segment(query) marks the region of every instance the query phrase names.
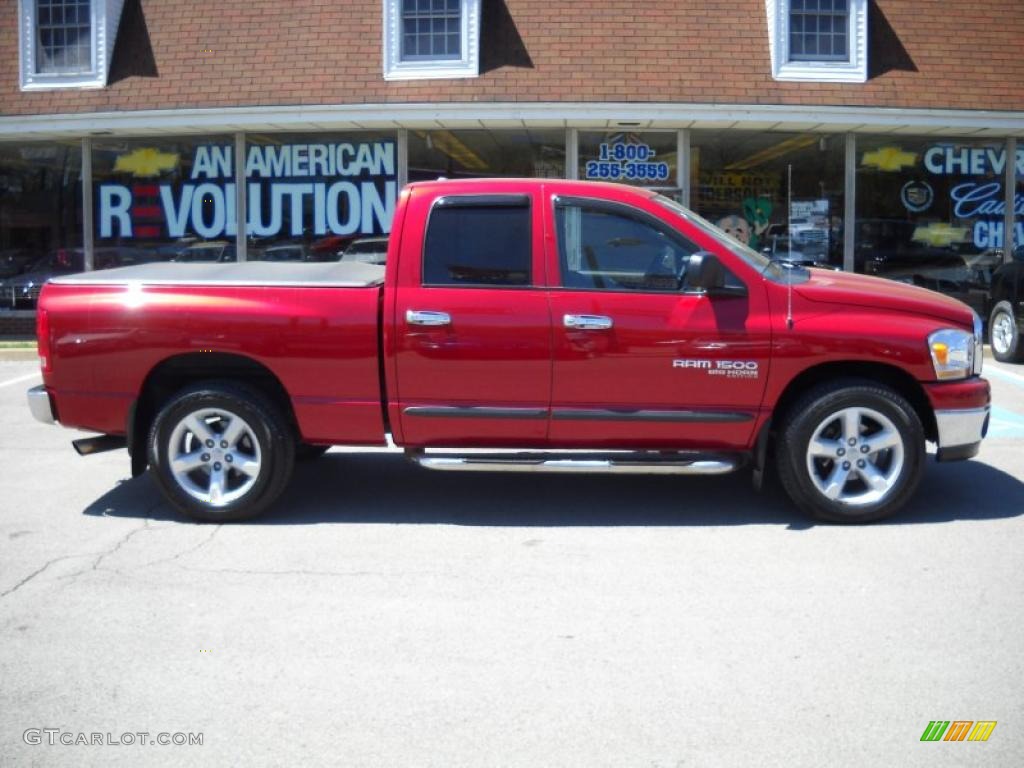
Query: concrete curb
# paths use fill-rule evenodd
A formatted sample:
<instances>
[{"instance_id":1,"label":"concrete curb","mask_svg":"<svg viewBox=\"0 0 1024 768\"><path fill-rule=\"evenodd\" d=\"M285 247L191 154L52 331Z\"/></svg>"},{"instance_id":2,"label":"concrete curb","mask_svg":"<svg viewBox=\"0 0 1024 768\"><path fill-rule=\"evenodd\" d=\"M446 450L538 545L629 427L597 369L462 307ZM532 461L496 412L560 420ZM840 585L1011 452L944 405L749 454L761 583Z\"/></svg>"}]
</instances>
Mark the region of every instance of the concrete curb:
<instances>
[{"instance_id":1,"label":"concrete curb","mask_svg":"<svg viewBox=\"0 0 1024 768\"><path fill-rule=\"evenodd\" d=\"M38 353L36 348L16 348L4 349L0 348L0 362L21 361L30 361L38 359Z\"/></svg>"}]
</instances>

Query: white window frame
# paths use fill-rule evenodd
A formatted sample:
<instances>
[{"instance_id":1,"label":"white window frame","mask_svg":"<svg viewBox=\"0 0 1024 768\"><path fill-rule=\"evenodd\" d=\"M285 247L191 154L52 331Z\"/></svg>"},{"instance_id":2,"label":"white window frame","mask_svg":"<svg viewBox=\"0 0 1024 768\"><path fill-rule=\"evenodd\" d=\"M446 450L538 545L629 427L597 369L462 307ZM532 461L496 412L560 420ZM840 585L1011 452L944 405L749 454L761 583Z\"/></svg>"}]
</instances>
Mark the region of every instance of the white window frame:
<instances>
[{"instance_id":1,"label":"white window frame","mask_svg":"<svg viewBox=\"0 0 1024 768\"><path fill-rule=\"evenodd\" d=\"M121 20L121 10L124 6L124 0L89 0L89 18L92 29L91 47L92 51L92 67L89 71L64 74L44 72L37 72L36 45L38 38L38 21L36 15L36 0L18 0L18 65L22 91L40 91L61 88L101 88L106 85L114 50L114 41L117 36L117 27Z\"/></svg>"},{"instance_id":2,"label":"white window frame","mask_svg":"<svg viewBox=\"0 0 1024 768\"><path fill-rule=\"evenodd\" d=\"M388 81L397 80L444 79L475 77L479 76L480 0L460 0L460 24L461 56L456 59L447 58L434 60L422 59L403 61L401 57L401 12L402 0L383 0L383 78Z\"/></svg>"},{"instance_id":3,"label":"white window frame","mask_svg":"<svg viewBox=\"0 0 1024 768\"><path fill-rule=\"evenodd\" d=\"M765 0L767 15L772 76L776 81L866 83L868 71L868 31L867 26L868 0L849 0L848 60L823 60L819 61L791 60L789 49L791 6L790 0Z\"/></svg>"}]
</instances>

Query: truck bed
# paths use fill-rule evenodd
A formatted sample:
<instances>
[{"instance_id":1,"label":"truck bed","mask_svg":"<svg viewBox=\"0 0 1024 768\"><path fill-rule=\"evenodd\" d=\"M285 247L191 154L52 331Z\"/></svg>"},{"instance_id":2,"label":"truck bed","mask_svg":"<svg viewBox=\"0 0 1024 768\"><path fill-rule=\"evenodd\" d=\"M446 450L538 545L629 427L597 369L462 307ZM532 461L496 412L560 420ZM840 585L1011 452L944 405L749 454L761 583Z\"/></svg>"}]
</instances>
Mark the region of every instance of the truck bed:
<instances>
[{"instance_id":1,"label":"truck bed","mask_svg":"<svg viewBox=\"0 0 1024 768\"><path fill-rule=\"evenodd\" d=\"M286 263L253 261L238 263L214 263L162 262L75 274L56 278L50 282L63 285L123 285L127 284L193 286L270 286L293 287L370 287L383 285L385 266L354 262L336 262Z\"/></svg>"},{"instance_id":2,"label":"truck bed","mask_svg":"<svg viewBox=\"0 0 1024 768\"><path fill-rule=\"evenodd\" d=\"M65 276L50 282L42 290L48 306L55 370L43 379L57 399L62 424L114 435L124 433L133 404L142 396L146 382L168 370L209 370L212 378L232 366L237 377L273 377L287 396L302 440L309 442L381 445L385 442L379 370L379 302L385 267L355 262L283 263L253 261L241 263L154 263Z\"/></svg>"}]
</instances>

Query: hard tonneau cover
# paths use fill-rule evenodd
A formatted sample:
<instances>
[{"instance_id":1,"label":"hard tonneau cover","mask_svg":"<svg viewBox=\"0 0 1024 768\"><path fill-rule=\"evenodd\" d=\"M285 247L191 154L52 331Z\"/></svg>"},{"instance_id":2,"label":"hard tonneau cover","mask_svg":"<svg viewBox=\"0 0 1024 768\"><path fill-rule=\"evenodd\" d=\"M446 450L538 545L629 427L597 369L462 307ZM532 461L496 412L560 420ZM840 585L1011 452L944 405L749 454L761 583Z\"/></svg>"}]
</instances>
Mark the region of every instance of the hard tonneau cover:
<instances>
[{"instance_id":1,"label":"hard tonneau cover","mask_svg":"<svg viewBox=\"0 0 1024 768\"><path fill-rule=\"evenodd\" d=\"M162 262L61 276L51 280L54 284L111 285L131 284L150 285L196 285L326 287L368 287L381 285L384 280L385 266L355 262L285 263L255 261L251 262L215 264L180 262Z\"/></svg>"}]
</instances>

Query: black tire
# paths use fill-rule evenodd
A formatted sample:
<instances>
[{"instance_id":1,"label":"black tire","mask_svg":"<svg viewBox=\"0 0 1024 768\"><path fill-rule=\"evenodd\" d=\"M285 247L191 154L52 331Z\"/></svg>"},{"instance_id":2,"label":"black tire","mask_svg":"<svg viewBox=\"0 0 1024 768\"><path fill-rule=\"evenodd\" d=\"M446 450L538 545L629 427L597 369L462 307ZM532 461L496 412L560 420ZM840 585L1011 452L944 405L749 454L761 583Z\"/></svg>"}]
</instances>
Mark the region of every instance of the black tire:
<instances>
[{"instance_id":1,"label":"black tire","mask_svg":"<svg viewBox=\"0 0 1024 768\"><path fill-rule=\"evenodd\" d=\"M925 459L925 435L920 419L909 402L892 389L868 380L845 379L816 386L800 397L785 414L774 445L777 469L783 488L797 506L818 520L841 523L861 523L875 521L892 515L913 495L922 477ZM812 456L811 443L817 431L821 448L836 446L834 456ZM900 444L876 451L871 448L883 444L881 438L889 433L890 425ZM857 428L848 431L842 414L855 415ZM870 485L869 474L884 485L884 490ZM825 493L828 488L838 489L838 498L829 498ZM853 444L848 441L851 431L858 432Z\"/></svg>"},{"instance_id":2,"label":"black tire","mask_svg":"<svg viewBox=\"0 0 1024 768\"><path fill-rule=\"evenodd\" d=\"M1001 301L995 305L991 313L989 321L989 340L992 353L995 359L1001 362L1016 363L1024 362L1024 345L1021 341L1019 329L1011 303L1007 301Z\"/></svg>"},{"instance_id":3,"label":"black tire","mask_svg":"<svg viewBox=\"0 0 1024 768\"><path fill-rule=\"evenodd\" d=\"M288 422L275 404L258 390L231 381L207 381L183 389L168 401L154 420L147 442L150 466L163 493L173 506L190 517L205 522L226 522L253 518L266 510L286 487L294 468L295 442ZM222 448L223 443L207 448L196 442L199 425L195 432L183 423L190 414L199 416L212 437L224 436L236 417L244 432L234 445ZM172 471L172 452L193 449L177 457L197 466L191 471ZM222 481L213 483L214 469ZM207 485L207 493L201 492L204 481Z\"/></svg>"},{"instance_id":4,"label":"black tire","mask_svg":"<svg viewBox=\"0 0 1024 768\"><path fill-rule=\"evenodd\" d=\"M329 450L330 446L317 445L305 443L300 443L296 446L295 453L296 461L301 462L311 461L321 457Z\"/></svg>"}]
</instances>

